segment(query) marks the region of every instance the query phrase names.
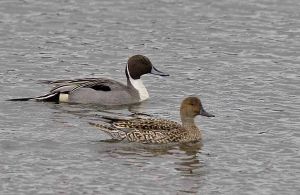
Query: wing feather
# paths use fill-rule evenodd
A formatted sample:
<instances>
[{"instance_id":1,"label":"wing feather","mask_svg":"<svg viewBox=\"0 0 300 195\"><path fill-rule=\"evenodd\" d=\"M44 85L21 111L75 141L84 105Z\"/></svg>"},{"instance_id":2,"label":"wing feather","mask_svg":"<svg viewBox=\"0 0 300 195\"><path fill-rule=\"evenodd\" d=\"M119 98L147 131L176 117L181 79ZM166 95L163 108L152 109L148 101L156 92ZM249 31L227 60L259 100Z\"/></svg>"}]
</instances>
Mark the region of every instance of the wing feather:
<instances>
[{"instance_id":1,"label":"wing feather","mask_svg":"<svg viewBox=\"0 0 300 195\"><path fill-rule=\"evenodd\" d=\"M117 128L131 128L141 130L141 131L146 130L159 130L170 131L174 129L181 129L182 127L180 124L174 121L167 120L165 119L161 119L147 118L145 119L140 119L126 120L122 120L114 122L113 125Z\"/></svg>"},{"instance_id":2,"label":"wing feather","mask_svg":"<svg viewBox=\"0 0 300 195\"><path fill-rule=\"evenodd\" d=\"M105 78L88 78L84 79L64 80L59 80L50 82L50 84L55 84L55 86L49 91L53 93L58 92L72 92L77 90L81 88L92 88L95 90L109 91L114 90L123 89L127 86L122 83L114 80L113 80Z\"/></svg>"}]
</instances>

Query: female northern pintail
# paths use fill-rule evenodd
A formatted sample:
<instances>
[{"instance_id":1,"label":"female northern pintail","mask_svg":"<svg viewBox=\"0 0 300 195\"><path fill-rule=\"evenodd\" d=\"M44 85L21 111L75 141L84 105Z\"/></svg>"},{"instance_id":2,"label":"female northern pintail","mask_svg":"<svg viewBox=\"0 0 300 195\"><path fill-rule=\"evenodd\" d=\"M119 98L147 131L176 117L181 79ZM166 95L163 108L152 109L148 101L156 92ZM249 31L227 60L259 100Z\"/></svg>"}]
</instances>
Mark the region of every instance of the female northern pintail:
<instances>
[{"instance_id":1,"label":"female northern pintail","mask_svg":"<svg viewBox=\"0 0 300 195\"><path fill-rule=\"evenodd\" d=\"M149 94L142 81L140 77L143 75L148 73L163 76L168 76L168 75L158 70L153 66L151 62L146 56L140 55L135 55L129 58L125 71L127 79L127 85L114 80L102 78L92 78L69 80L60 80L47 82L50 84L56 84L48 94L32 98L25 98L11 99L11 101L25 101L29 100L46 101L61 102L84 103L94 103L104 105L122 105L131 104L143 101L149 98Z\"/></svg>"},{"instance_id":2,"label":"female northern pintail","mask_svg":"<svg viewBox=\"0 0 300 195\"><path fill-rule=\"evenodd\" d=\"M185 142L198 141L202 138L200 129L195 125L194 119L197 115L201 115L209 117L214 117L214 115L208 113L204 109L199 98L195 97L189 97L184 99L181 104L180 113L182 124L172 121L164 119L146 118L120 119L111 118L105 117L103 118L110 120L110 125L105 125L90 123L110 135L113 139L120 140L125 140L130 142L149 143L154 143L158 144L167 143L177 142L181 143Z\"/></svg>"}]
</instances>

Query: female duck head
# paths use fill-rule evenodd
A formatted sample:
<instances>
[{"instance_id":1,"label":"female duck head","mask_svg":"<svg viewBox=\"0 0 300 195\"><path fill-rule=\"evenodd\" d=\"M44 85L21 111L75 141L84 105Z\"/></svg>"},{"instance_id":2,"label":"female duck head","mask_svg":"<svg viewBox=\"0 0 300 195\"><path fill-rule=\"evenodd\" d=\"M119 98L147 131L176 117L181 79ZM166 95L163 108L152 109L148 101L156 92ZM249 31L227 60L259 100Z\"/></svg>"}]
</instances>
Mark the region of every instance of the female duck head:
<instances>
[{"instance_id":1,"label":"female duck head","mask_svg":"<svg viewBox=\"0 0 300 195\"><path fill-rule=\"evenodd\" d=\"M169 75L158 70L153 66L151 62L146 56L140 55L134 55L128 59L128 62L125 70L127 78L131 78L135 80L140 79L141 76L148 73L163 76L169 76Z\"/></svg>"},{"instance_id":2,"label":"female duck head","mask_svg":"<svg viewBox=\"0 0 300 195\"><path fill-rule=\"evenodd\" d=\"M214 115L210 114L209 113L205 111L199 98L197 97L189 97L185 99L182 102L180 110L180 113L182 121L183 123L185 120L192 119L192 120L198 115L200 115L210 117L214 117Z\"/></svg>"}]
</instances>

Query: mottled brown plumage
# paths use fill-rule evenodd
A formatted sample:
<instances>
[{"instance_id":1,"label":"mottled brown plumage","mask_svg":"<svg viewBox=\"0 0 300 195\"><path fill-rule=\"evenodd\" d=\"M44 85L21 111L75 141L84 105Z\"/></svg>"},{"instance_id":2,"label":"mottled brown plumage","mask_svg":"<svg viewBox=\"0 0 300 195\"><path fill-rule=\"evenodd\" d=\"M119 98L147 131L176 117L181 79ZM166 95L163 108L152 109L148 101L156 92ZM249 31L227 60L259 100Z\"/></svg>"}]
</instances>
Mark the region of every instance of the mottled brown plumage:
<instances>
[{"instance_id":1,"label":"mottled brown plumage","mask_svg":"<svg viewBox=\"0 0 300 195\"><path fill-rule=\"evenodd\" d=\"M201 140L201 133L194 121L194 119L197 115L201 115L209 117L215 116L206 112L203 107L198 97L189 97L184 99L181 105L180 112L182 124L169 120L164 119L146 118L136 118L123 120L121 119L114 119L110 125L103 125L91 123L93 125L99 128L103 131L110 135L113 139L120 140L126 140L130 142L151 143L162 144L166 143L179 142L188 142Z\"/></svg>"}]
</instances>

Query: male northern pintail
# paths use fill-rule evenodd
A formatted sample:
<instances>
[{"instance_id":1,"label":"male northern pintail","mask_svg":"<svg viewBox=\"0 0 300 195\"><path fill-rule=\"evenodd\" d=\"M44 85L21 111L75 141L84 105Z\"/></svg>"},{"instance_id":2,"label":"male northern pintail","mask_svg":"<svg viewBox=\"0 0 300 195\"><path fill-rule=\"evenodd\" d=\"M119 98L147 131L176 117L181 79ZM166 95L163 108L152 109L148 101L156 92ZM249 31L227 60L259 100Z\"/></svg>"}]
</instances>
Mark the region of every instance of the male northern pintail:
<instances>
[{"instance_id":1,"label":"male northern pintail","mask_svg":"<svg viewBox=\"0 0 300 195\"><path fill-rule=\"evenodd\" d=\"M168 76L168 75L158 70L153 66L151 62L146 56L140 55L135 55L129 58L125 71L127 79L127 85L114 80L103 78L92 78L69 80L63 80L51 81L47 83L56 85L52 89L48 94L32 98L26 98L10 99L13 101L25 101L29 100L46 101L60 102L81 103L94 103L104 105L122 105L131 104L143 101L149 98L149 94L142 81L140 77L143 75L148 73L163 76Z\"/></svg>"},{"instance_id":2,"label":"male northern pintail","mask_svg":"<svg viewBox=\"0 0 300 195\"><path fill-rule=\"evenodd\" d=\"M177 142L181 143L186 142L198 141L202 139L201 132L194 122L194 118L199 115L210 117L214 117L214 115L208 113L204 109L199 98L195 97L189 97L184 99L181 104L180 113L182 124L172 121L164 119L146 118L120 119L105 117L103 118L110 120L110 125L105 125L89 123L99 128L103 131L110 135L113 139L118 140L125 140L130 142L149 143L154 143L159 144Z\"/></svg>"}]
</instances>

